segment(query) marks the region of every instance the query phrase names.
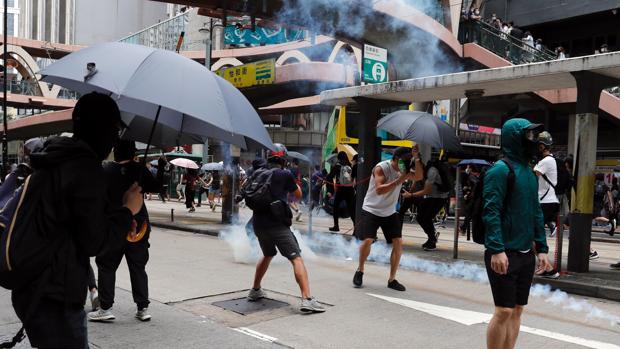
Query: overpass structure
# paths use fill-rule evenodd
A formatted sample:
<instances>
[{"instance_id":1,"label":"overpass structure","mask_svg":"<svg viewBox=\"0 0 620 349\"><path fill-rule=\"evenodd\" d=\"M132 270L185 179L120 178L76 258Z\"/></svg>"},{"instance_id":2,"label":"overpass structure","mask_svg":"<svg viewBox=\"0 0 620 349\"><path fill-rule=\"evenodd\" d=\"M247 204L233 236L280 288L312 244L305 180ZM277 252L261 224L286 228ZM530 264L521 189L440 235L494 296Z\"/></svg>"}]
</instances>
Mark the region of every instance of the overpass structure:
<instances>
[{"instance_id":1,"label":"overpass structure","mask_svg":"<svg viewBox=\"0 0 620 349\"><path fill-rule=\"evenodd\" d=\"M581 272L588 272L593 204L594 176L601 94L604 89L620 85L620 52L545 62L521 65L397 81L387 83L325 91L321 93L321 102L329 105L356 104L360 106L364 117L361 127L361 134L360 154L364 159L360 168L360 177L369 176L376 161L377 146L373 138L381 106L396 104L406 104L412 101L430 101L440 99L479 98L486 96L497 96L548 90L556 88L576 89L576 107L572 116L568 133L569 148L574 150L576 157L576 167L577 191L572 201L568 266L568 271ZM360 188L358 197L363 197L368 186Z\"/></svg>"}]
</instances>

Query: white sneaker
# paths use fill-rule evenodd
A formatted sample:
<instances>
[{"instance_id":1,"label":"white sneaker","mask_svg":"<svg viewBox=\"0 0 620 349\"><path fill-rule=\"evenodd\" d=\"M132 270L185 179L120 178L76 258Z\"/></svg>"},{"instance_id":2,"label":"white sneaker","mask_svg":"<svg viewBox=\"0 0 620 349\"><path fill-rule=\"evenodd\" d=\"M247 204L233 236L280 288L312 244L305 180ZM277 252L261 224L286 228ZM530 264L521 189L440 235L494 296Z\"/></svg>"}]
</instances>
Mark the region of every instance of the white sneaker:
<instances>
[{"instance_id":1,"label":"white sneaker","mask_svg":"<svg viewBox=\"0 0 620 349\"><path fill-rule=\"evenodd\" d=\"M135 317L141 321L149 321L151 320L151 316L148 312L148 308L144 308L141 310L137 310Z\"/></svg>"},{"instance_id":2,"label":"white sneaker","mask_svg":"<svg viewBox=\"0 0 620 349\"><path fill-rule=\"evenodd\" d=\"M115 316L111 313L112 308L106 310L102 309L99 309L95 311L89 312L87 316L89 321L102 321L102 322L115 320Z\"/></svg>"},{"instance_id":3,"label":"white sneaker","mask_svg":"<svg viewBox=\"0 0 620 349\"><path fill-rule=\"evenodd\" d=\"M248 294L247 299L249 301L253 302L263 298L266 298L267 295L265 291L261 288L257 290L251 288Z\"/></svg>"},{"instance_id":4,"label":"white sneaker","mask_svg":"<svg viewBox=\"0 0 620 349\"><path fill-rule=\"evenodd\" d=\"M98 296L98 291L96 290L92 291L90 291L89 294L91 305L92 311L96 311L100 306L100 302Z\"/></svg>"},{"instance_id":5,"label":"white sneaker","mask_svg":"<svg viewBox=\"0 0 620 349\"><path fill-rule=\"evenodd\" d=\"M320 313L325 312L326 309L313 297L309 299L302 299L301 305L300 307L300 311L307 313L311 312L314 313Z\"/></svg>"}]
</instances>

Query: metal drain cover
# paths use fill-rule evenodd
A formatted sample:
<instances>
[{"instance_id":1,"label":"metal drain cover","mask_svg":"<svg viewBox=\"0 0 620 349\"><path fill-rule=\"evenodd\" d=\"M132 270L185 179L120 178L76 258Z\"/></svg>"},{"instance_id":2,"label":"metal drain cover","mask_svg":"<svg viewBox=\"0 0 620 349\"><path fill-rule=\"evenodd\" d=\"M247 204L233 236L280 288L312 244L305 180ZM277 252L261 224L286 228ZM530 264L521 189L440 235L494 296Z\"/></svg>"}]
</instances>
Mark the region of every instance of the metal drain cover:
<instances>
[{"instance_id":1,"label":"metal drain cover","mask_svg":"<svg viewBox=\"0 0 620 349\"><path fill-rule=\"evenodd\" d=\"M246 297L223 301L213 302L212 305L243 315L253 314L254 313L267 310L272 310L289 306L291 304L284 302L275 300L267 298L264 298L257 301L253 302L248 301Z\"/></svg>"}]
</instances>

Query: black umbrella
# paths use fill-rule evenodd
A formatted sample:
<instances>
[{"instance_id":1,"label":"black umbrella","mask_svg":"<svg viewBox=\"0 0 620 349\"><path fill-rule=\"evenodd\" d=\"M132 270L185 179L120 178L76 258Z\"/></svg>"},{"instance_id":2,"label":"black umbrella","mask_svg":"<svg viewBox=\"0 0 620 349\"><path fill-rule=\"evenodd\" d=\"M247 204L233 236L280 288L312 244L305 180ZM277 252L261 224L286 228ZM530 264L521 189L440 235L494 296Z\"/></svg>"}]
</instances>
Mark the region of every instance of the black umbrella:
<instances>
[{"instance_id":1,"label":"black umbrella","mask_svg":"<svg viewBox=\"0 0 620 349\"><path fill-rule=\"evenodd\" d=\"M390 114L380 120L377 127L388 132L401 139L411 140L417 143L429 145L438 149L453 150L461 150L461 145L454 128L439 118L430 114L423 112L402 110Z\"/></svg>"}]
</instances>

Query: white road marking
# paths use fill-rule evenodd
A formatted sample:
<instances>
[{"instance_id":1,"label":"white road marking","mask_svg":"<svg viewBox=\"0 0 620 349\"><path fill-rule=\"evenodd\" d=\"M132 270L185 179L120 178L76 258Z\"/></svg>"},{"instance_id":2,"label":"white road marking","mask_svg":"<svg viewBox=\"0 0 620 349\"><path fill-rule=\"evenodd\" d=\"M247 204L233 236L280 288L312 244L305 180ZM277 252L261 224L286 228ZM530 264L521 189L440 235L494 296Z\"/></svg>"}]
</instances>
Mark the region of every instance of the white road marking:
<instances>
[{"instance_id":1,"label":"white road marking","mask_svg":"<svg viewBox=\"0 0 620 349\"><path fill-rule=\"evenodd\" d=\"M476 324L488 323L493 315L491 314L483 313L455 308L448 307L425 303L405 299L390 297L368 293L368 295L377 298L396 304L407 307L429 314L469 326ZM575 344L590 348L599 349L620 349L620 346L608 343L571 336L563 334L525 326L521 326L520 331L561 341Z\"/></svg>"},{"instance_id":2,"label":"white road marking","mask_svg":"<svg viewBox=\"0 0 620 349\"><path fill-rule=\"evenodd\" d=\"M278 339L274 337L272 337L250 329L245 327L240 327L238 328L232 328L232 330L239 332L266 342L275 343Z\"/></svg>"}]
</instances>

